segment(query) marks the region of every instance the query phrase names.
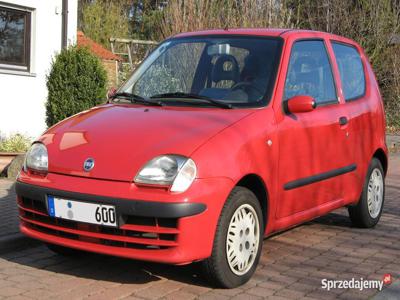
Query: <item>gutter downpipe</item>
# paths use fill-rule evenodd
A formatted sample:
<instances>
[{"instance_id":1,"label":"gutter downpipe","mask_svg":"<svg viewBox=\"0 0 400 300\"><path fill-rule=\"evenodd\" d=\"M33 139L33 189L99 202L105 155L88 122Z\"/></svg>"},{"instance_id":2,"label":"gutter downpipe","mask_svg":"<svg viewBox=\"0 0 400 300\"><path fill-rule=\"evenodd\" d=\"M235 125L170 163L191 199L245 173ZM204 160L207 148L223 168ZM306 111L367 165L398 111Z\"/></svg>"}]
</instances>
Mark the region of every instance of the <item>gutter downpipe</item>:
<instances>
[{"instance_id":1,"label":"gutter downpipe","mask_svg":"<svg viewBox=\"0 0 400 300\"><path fill-rule=\"evenodd\" d=\"M61 43L62 49L66 49L68 45L68 0L62 0L62 45Z\"/></svg>"}]
</instances>

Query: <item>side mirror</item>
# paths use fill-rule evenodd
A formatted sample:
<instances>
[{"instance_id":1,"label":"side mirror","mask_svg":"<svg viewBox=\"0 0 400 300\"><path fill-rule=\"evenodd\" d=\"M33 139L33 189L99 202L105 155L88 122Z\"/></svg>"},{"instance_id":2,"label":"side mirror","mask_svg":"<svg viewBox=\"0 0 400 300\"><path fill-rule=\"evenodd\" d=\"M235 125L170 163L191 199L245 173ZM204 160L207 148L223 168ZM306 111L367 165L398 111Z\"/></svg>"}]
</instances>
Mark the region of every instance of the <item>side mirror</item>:
<instances>
[{"instance_id":1,"label":"side mirror","mask_svg":"<svg viewBox=\"0 0 400 300\"><path fill-rule=\"evenodd\" d=\"M316 107L316 103L314 98L310 96L306 95L298 95L291 98L286 101L286 108L287 112L294 113L300 113L313 111Z\"/></svg>"}]
</instances>

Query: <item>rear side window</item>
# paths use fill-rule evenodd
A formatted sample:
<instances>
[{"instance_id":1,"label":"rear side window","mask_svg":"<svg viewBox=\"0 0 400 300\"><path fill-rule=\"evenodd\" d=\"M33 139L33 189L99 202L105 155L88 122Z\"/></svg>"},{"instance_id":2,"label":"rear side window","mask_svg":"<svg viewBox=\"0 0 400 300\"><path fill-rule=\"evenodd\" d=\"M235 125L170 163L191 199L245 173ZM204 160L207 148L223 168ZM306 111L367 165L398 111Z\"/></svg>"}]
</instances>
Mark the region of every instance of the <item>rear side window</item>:
<instances>
[{"instance_id":1,"label":"rear side window","mask_svg":"<svg viewBox=\"0 0 400 300\"><path fill-rule=\"evenodd\" d=\"M292 48L286 81L285 84L285 94L284 99L286 100L294 96L301 95L305 95L312 96L315 100L317 104L325 104L338 102L337 99L333 75L327 52L323 41L315 40L311 40L307 41L299 41L294 44Z\"/></svg>"},{"instance_id":2,"label":"rear side window","mask_svg":"<svg viewBox=\"0 0 400 300\"><path fill-rule=\"evenodd\" d=\"M346 101L352 100L363 96L365 92L365 77L364 70L361 58L357 50L352 46L333 42L332 44L334 52L338 66L344 95Z\"/></svg>"}]
</instances>

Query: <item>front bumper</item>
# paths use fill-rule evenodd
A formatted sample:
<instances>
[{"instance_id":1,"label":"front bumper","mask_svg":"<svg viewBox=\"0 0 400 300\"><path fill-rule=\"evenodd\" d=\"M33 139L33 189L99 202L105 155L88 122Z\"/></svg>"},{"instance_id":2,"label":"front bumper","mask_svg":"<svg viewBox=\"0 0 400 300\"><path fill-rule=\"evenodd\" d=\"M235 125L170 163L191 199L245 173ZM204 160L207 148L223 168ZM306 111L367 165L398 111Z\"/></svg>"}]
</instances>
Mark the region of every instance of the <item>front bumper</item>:
<instances>
[{"instance_id":1,"label":"front bumper","mask_svg":"<svg viewBox=\"0 0 400 300\"><path fill-rule=\"evenodd\" d=\"M22 173L16 186L21 223L20 227L22 232L29 236L46 242L88 251L136 259L175 264L182 264L206 258L210 255L216 226L223 204L231 189L231 181L223 178L205 179L199 179L195 181L189 191L181 194L172 194L165 191L149 188L141 189L130 183L114 182L54 174L47 174L46 179L34 178ZM115 205L118 219L118 228L113 228L54 218L50 217L47 211L47 194L73 200ZM140 195L143 200L134 200Z\"/></svg>"},{"instance_id":2,"label":"front bumper","mask_svg":"<svg viewBox=\"0 0 400 300\"><path fill-rule=\"evenodd\" d=\"M120 224L126 222L125 218L129 218L130 216L164 218L177 218L191 216L204 212L207 206L203 203L175 203L153 202L134 200L130 200L108 197L84 194L73 192L58 190L50 188L37 186L20 182L16 182L16 194L21 197L32 199L40 203L39 206L46 207L47 212L47 195L54 195L63 198L76 200L86 202L92 202L102 204L106 204L115 206L120 220Z\"/></svg>"}]
</instances>

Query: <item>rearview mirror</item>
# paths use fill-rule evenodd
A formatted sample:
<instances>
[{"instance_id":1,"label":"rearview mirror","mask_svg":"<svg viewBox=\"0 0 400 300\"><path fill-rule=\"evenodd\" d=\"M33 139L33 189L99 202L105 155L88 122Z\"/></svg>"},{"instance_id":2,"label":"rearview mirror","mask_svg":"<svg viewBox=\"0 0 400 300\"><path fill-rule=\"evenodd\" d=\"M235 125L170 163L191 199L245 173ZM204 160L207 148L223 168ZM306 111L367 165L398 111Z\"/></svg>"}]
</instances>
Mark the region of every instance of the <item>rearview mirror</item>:
<instances>
[{"instance_id":1,"label":"rearview mirror","mask_svg":"<svg viewBox=\"0 0 400 300\"><path fill-rule=\"evenodd\" d=\"M316 103L314 98L310 96L306 95L298 95L291 98L286 101L286 108L287 112L294 113L300 113L313 111L316 107Z\"/></svg>"},{"instance_id":2,"label":"rearview mirror","mask_svg":"<svg viewBox=\"0 0 400 300\"><path fill-rule=\"evenodd\" d=\"M208 46L207 50L207 54L210 56L219 55L229 55L230 53L230 45L228 44L216 44Z\"/></svg>"}]
</instances>

